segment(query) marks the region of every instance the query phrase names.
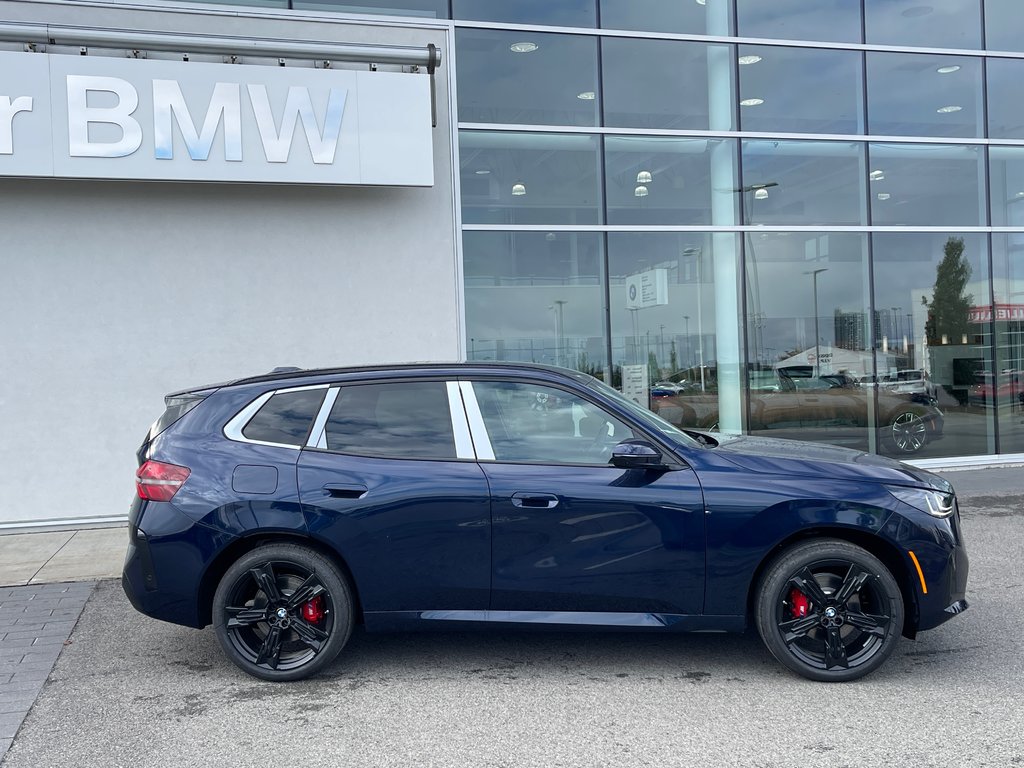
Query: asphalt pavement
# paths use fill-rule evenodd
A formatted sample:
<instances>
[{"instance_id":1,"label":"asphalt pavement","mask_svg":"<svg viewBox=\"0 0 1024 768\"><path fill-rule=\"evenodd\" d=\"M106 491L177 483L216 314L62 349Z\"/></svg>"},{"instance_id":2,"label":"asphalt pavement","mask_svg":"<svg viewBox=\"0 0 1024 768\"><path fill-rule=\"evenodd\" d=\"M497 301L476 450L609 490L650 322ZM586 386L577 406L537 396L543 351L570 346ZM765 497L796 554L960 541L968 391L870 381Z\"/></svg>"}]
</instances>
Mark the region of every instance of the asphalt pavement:
<instances>
[{"instance_id":1,"label":"asphalt pavement","mask_svg":"<svg viewBox=\"0 0 1024 768\"><path fill-rule=\"evenodd\" d=\"M755 635L687 635L488 633L369 635L359 632L325 675L295 684L267 684L244 675L224 659L211 630L191 630L151 620L132 610L116 582L100 581L1 765L5 768L72 766L388 766L892 766L1024 766L1024 654L1019 650L1024 624L1024 469L945 472L958 488L971 563L968 612L912 641L902 640L887 665L867 679L847 684L817 684L794 676L772 660Z\"/></svg>"}]
</instances>

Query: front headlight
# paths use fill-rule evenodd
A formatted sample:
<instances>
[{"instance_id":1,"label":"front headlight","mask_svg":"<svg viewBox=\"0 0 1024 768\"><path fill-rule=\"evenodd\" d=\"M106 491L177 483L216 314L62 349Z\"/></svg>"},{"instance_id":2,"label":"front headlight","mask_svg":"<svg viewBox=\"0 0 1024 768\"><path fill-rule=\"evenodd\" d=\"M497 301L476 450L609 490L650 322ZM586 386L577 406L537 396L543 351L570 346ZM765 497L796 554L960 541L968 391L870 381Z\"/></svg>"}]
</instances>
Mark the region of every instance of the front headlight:
<instances>
[{"instance_id":1,"label":"front headlight","mask_svg":"<svg viewBox=\"0 0 1024 768\"><path fill-rule=\"evenodd\" d=\"M932 490L900 487L887 487L888 491L895 497L913 507L938 518L949 518L955 510L955 495Z\"/></svg>"}]
</instances>

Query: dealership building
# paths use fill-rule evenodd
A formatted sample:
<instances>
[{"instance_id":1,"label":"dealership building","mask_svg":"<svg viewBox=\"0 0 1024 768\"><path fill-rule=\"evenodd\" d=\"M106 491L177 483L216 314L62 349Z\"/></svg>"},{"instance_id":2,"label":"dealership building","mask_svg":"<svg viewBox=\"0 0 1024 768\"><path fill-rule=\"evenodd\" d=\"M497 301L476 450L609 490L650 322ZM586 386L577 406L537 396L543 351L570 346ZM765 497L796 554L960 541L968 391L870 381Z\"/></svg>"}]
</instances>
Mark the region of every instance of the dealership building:
<instances>
[{"instance_id":1,"label":"dealership building","mask_svg":"<svg viewBox=\"0 0 1024 768\"><path fill-rule=\"evenodd\" d=\"M9 0L0 7L0 424L0 531L115 523L127 518L137 448L168 392L290 366L315 367L418 360L509 360L559 365L594 373L681 425L839 443L933 467L1024 462L1024 100L1024 17L1017 0L677 0L254 0L236 3Z\"/></svg>"}]
</instances>

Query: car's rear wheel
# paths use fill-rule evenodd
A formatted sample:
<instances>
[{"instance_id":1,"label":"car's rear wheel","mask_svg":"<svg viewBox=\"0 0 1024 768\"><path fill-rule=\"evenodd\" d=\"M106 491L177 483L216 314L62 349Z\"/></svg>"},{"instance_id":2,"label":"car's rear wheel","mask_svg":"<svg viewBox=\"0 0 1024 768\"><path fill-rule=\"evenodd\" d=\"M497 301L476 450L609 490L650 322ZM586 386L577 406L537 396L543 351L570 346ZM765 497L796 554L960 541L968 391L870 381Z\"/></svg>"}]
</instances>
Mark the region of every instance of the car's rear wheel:
<instances>
[{"instance_id":1,"label":"car's rear wheel","mask_svg":"<svg viewBox=\"0 0 1024 768\"><path fill-rule=\"evenodd\" d=\"M807 678L820 681L845 681L860 678L881 666L893 651L902 631L904 608L901 592L893 576L881 561L862 548L841 540L823 539L799 544L783 552L767 568L759 584L755 607L757 628L772 655L790 669Z\"/></svg>"},{"instance_id":2,"label":"car's rear wheel","mask_svg":"<svg viewBox=\"0 0 1024 768\"><path fill-rule=\"evenodd\" d=\"M253 676L272 681L288 681L302 679L318 672L335 658L349 638L353 621L351 591L344 576L334 563L315 551L292 544L272 544L253 549L229 567L218 585L213 602L213 619L218 640L226 654L238 666Z\"/></svg>"},{"instance_id":3,"label":"car's rear wheel","mask_svg":"<svg viewBox=\"0 0 1024 768\"><path fill-rule=\"evenodd\" d=\"M918 414L912 411L902 411L895 416L891 422L889 429L889 438L896 452L903 454L912 454L921 450L927 442L927 426L923 418Z\"/></svg>"}]
</instances>

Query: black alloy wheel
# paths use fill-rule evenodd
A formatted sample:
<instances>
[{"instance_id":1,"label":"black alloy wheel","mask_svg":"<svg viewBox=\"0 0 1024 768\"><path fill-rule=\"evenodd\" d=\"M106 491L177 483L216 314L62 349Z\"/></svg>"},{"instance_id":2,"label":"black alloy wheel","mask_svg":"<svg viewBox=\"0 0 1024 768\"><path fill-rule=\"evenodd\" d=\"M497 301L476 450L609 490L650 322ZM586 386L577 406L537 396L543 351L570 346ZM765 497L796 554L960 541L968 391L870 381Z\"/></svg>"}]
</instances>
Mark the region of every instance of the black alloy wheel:
<instances>
[{"instance_id":1,"label":"black alloy wheel","mask_svg":"<svg viewBox=\"0 0 1024 768\"><path fill-rule=\"evenodd\" d=\"M344 577L335 564L315 551L291 544L274 544L260 547L246 554L229 567L219 584L214 597L213 616L217 638L226 654L237 666L252 675L269 681L293 681L315 674L335 658L349 638L353 621L351 592Z\"/></svg>"},{"instance_id":2,"label":"black alloy wheel","mask_svg":"<svg viewBox=\"0 0 1024 768\"><path fill-rule=\"evenodd\" d=\"M881 666L892 652L902 631L904 615L903 599L896 581L882 562L862 548L841 540L823 539L799 544L785 551L770 564L760 582L755 609L758 630L769 651L783 664L804 677L819 681L845 681L860 678Z\"/></svg>"},{"instance_id":3,"label":"black alloy wheel","mask_svg":"<svg viewBox=\"0 0 1024 768\"><path fill-rule=\"evenodd\" d=\"M912 411L902 411L893 418L889 428L889 435L897 453L906 454L912 454L921 450L927 442L927 426L923 418L918 414Z\"/></svg>"}]
</instances>

